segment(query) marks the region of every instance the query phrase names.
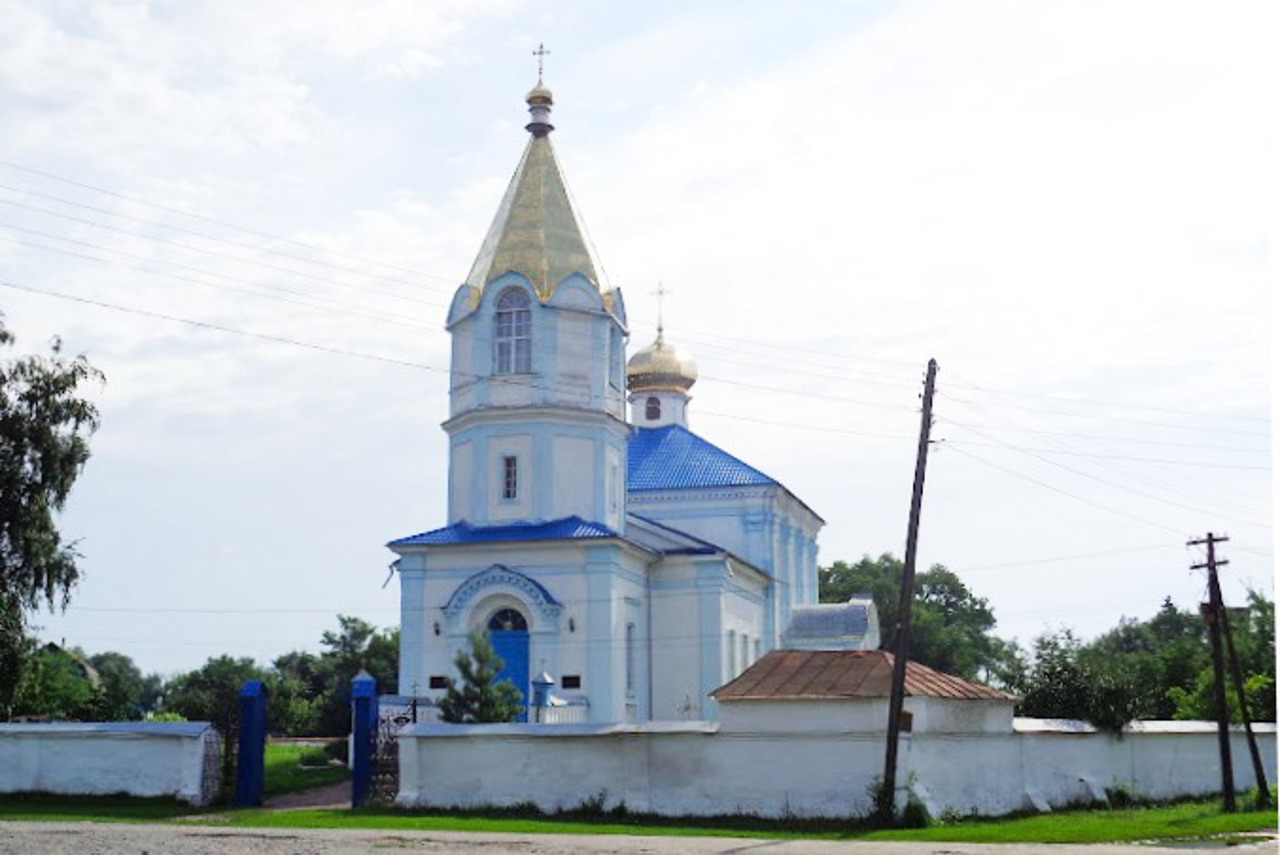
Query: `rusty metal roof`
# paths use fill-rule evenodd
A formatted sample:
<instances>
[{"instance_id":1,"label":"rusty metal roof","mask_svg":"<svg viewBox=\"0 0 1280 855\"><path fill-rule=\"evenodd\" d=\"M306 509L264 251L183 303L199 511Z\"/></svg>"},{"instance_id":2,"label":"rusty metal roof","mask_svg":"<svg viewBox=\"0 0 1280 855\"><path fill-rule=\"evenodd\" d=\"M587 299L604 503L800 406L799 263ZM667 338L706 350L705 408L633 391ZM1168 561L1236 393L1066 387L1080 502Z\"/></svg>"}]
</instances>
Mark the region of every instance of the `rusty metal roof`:
<instances>
[{"instance_id":1,"label":"rusty metal roof","mask_svg":"<svg viewBox=\"0 0 1280 855\"><path fill-rule=\"evenodd\" d=\"M887 698L890 693L894 656L886 651L808 650L777 650L767 654L736 678L712 693L718 701L748 700L799 699ZM906 694L910 696L962 699L1013 700L1011 696L992 688L939 672L921 664L908 661L906 671Z\"/></svg>"}]
</instances>

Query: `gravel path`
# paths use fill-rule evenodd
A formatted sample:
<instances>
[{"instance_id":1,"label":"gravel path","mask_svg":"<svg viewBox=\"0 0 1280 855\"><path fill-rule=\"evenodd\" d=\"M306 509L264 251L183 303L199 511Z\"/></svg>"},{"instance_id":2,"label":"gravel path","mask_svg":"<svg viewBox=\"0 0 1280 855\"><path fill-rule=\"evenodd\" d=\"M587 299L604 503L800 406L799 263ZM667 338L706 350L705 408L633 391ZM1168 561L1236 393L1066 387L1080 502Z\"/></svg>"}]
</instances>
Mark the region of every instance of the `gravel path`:
<instances>
[{"instance_id":1,"label":"gravel path","mask_svg":"<svg viewBox=\"0 0 1280 855\"><path fill-rule=\"evenodd\" d=\"M561 835L301 829L255 829L184 825L146 825L98 823L0 822L0 852L4 855L96 855L100 853L170 853L177 855L205 855L209 853L300 853L324 855L386 849L411 850L416 852L555 853L745 853L764 855L818 855L822 853L909 855L1092 855L1156 855L1189 852L1185 846L1177 849L1132 845L1056 846L1023 844L981 845L976 844L797 841L680 837L636 837L605 835ZM1265 841L1231 848L1232 855L1256 855L1276 852L1276 838L1272 834Z\"/></svg>"}]
</instances>

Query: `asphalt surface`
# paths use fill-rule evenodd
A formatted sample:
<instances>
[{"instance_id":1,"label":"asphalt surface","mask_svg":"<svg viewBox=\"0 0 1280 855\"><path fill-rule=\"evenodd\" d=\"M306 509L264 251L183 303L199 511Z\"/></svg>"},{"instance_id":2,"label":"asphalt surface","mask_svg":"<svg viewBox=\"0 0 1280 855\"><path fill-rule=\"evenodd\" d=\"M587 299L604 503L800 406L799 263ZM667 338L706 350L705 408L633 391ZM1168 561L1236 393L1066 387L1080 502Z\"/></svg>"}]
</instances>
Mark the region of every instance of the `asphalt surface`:
<instances>
[{"instance_id":1,"label":"asphalt surface","mask_svg":"<svg viewBox=\"0 0 1280 855\"><path fill-rule=\"evenodd\" d=\"M891 855L1125 855L1171 855L1177 853L1222 851L1222 845L1164 847L1138 844L1075 845L849 842L601 835L540 835L532 834L303 829L260 829L189 825L159 825L45 822L0 822L0 853L7 855L95 855L99 853L173 853L177 855L205 855L209 853L350 853L377 850L408 850L418 852L546 853L746 853L764 855L818 855L822 853L885 853ZM1273 833L1258 842L1229 848L1234 855L1278 852L1276 838Z\"/></svg>"}]
</instances>

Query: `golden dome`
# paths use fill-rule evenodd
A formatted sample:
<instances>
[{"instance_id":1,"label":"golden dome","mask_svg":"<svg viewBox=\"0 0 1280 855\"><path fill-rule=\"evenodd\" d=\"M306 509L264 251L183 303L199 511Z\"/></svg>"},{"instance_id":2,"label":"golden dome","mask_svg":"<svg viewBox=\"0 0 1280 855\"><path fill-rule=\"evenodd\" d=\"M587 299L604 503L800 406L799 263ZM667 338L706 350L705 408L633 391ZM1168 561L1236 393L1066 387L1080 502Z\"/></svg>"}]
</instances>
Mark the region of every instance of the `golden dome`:
<instances>
[{"instance_id":1,"label":"golden dome","mask_svg":"<svg viewBox=\"0 0 1280 855\"><path fill-rule=\"evenodd\" d=\"M637 352L628 362L626 372L628 390L636 393L663 391L687 392L697 380L697 368L693 360L685 356L665 341L660 330L658 336L652 345Z\"/></svg>"},{"instance_id":2,"label":"golden dome","mask_svg":"<svg viewBox=\"0 0 1280 855\"><path fill-rule=\"evenodd\" d=\"M547 106L553 104L552 92L543 86L540 79L538 84L526 95L526 103L532 105L537 104Z\"/></svg>"}]
</instances>

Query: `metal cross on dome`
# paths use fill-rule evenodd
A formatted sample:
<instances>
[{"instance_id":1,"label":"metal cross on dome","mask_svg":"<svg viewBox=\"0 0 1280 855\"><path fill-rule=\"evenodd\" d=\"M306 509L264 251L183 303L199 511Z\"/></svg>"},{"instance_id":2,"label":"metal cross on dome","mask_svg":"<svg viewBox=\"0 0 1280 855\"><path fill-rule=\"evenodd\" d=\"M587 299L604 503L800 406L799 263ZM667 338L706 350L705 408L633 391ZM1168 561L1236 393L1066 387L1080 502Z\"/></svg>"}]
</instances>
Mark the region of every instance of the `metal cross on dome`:
<instances>
[{"instance_id":1,"label":"metal cross on dome","mask_svg":"<svg viewBox=\"0 0 1280 855\"><path fill-rule=\"evenodd\" d=\"M657 326L658 338L662 337L664 327L663 310L664 297L671 292L665 288L664 284L660 281L657 288L649 293L658 296L658 317Z\"/></svg>"},{"instance_id":2,"label":"metal cross on dome","mask_svg":"<svg viewBox=\"0 0 1280 855\"><path fill-rule=\"evenodd\" d=\"M552 52L545 48L541 41L538 46L537 50L533 51L532 55L536 56L538 61L538 79L541 83L543 76L544 57Z\"/></svg>"}]
</instances>

